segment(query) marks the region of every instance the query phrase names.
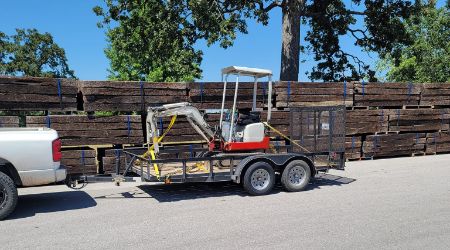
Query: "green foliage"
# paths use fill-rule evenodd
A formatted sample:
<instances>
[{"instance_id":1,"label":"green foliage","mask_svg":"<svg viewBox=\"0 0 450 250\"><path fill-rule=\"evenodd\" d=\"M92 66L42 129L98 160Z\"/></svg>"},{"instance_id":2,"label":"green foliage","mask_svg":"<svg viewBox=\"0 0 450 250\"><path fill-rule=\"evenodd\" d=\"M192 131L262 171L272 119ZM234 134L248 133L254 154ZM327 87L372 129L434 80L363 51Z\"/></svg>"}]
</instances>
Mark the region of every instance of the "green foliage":
<instances>
[{"instance_id":1,"label":"green foliage","mask_svg":"<svg viewBox=\"0 0 450 250\"><path fill-rule=\"evenodd\" d=\"M0 74L18 76L23 75L41 77L75 78L74 71L69 69L64 49L55 44L52 36L48 33L41 34L35 29L16 29L16 35L8 36L0 31Z\"/></svg>"},{"instance_id":2,"label":"green foliage","mask_svg":"<svg viewBox=\"0 0 450 250\"><path fill-rule=\"evenodd\" d=\"M93 8L96 14L103 17L103 22L99 23L99 27L107 26L107 36L109 45L105 52L110 61L110 79L119 80L175 81L190 81L201 76L200 66L202 53L194 49L194 42L191 38L191 24L187 21L188 17L184 10L177 1L159 1L155 0L145 1L145 5L142 1L120 0L106 0L108 12L99 7Z\"/></svg>"},{"instance_id":3,"label":"green foliage","mask_svg":"<svg viewBox=\"0 0 450 250\"><path fill-rule=\"evenodd\" d=\"M384 56L380 65L384 65L387 70L387 79L391 81L432 82L450 82L450 16L448 4L444 7L437 9L433 0L426 5L422 6L422 10L418 14L413 16L405 21L405 26L408 34L413 42L410 46L403 46L398 60L388 54Z\"/></svg>"},{"instance_id":4,"label":"green foliage","mask_svg":"<svg viewBox=\"0 0 450 250\"><path fill-rule=\"evenodd\" d=\"M374 71L356 56L343 50L340 43L341 39L348 39L349 35L354 38L355 44L366 50L398 58L400 45L410 43L401 20L409 16L414 9L410 1L396 0L354 0L350 2L341 0L251 0L247 1L237 0L208 1L204 0L189 1L181 0L162 1L158 0L105 0L107 8L95 7L94 12L103 18L99 26L107 25L107 36L110 44L105 53L111 62L110 70L112 79L131 80L190 80L200 77L201 73L199 66L202 58L202 52L193 47L198 40L205 40L208 45L219 43L221 47L226 48L232 45L238 33L247 33L247 21L252 18L263 25L268 25L270 11L280 7L284 12L289 13L302 20L302 24L311 27L305 39L306 44L288 43L294 46L290 51L308 52L313 54L317 64L309 74L310 79L330 81L356 80L362 77L374 78ZM294 62L300 63L300 58L294 58ZM282 59L293 55L283 54ZM298 69L295 73L298 78Z\"/></svg>"}]
</instances>

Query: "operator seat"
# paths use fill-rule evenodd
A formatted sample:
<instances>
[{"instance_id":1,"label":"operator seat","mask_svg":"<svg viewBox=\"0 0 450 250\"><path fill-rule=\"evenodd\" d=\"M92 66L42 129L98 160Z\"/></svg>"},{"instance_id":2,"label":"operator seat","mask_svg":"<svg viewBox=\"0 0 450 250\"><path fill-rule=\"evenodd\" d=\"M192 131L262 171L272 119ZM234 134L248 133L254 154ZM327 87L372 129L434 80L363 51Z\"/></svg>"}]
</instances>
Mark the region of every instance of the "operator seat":
<instances>
[{"instance_id":1,"label":"operator seat","mask_svg":"<svg viewBox=\"0 0 450 250\"><path fill-rule=\"evenodd\" d=\"M261 122L261 112L259 111L247 111L249 112L243 111L241 114L241 111L240 111L237 122L237 125L241 126L245 126L250 124L257 123Z\"/></svg>"}]
</instances>

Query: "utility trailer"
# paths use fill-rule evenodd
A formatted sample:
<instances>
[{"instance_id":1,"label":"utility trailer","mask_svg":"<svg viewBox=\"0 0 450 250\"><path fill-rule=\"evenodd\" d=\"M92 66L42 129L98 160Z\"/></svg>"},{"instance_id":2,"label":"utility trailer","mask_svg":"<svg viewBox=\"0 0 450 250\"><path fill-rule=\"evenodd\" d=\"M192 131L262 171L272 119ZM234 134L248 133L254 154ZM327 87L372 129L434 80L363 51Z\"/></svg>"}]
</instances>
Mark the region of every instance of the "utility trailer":
<instances>
[{"instance_id":1,"label":"utility trailer","mask_svg":"<svg viewBox=\"0 0 450 250\"><path fill-rule=\"evenodd\" d=\"M286 145L273 147L259 152L246 152L224 153L209 155L207 147L188 145L161 145L158 159L142 156L148 149L144 147L129 148L119 151L125 159L125 165L117 157L114 178L118 185L121 181L131 180L133 176L138 176L144 182L158 182L167 184L193 182L212 182L231 181L242 184L245 190L252 195L263 195L269 193L276 182L280 182L286 191L299 191L305 188L317 172L325 172L331 169L344 169L345 159L345 106L331 106L329 107L309 107L291 108L289 118L292 123L289 139L284 141ZM88 177L86 181L93 181L93 177Z\"/></svg>"},{"instance_id":2,"label":"utility trailer","mask_svg":"<svg viewBox=\"0 0 450 250\"><path fill-rule=\"evenodd\" d=\"M147 147L123 149L121 153L125 158L125 166L120 166L120 158L116 162L116 173L112 176L116 184L129 180L132 175L140 176L142 181L168 183L233 181L242 184L247 192L253 195L261 195L269 193L278 179L286 191L299 191L304 189L317 172L326 171L331 168L343 169L345 161L345 106L315 107L291 107L289 113L290 125L290 136L285 135L270 125L272 92L272 72L268 70L232 66L222 69L222 78L224 79L223 94L219 125L213 128L204 119L201 111L188 103L176 103L148 108L146 121L147 129ZM184 116L191 126L207 142L205 147L197 147L178 145L168 145L163 142L164 137L175 123L177 116ZM239 76L249 76L254 78L253 87L253 104L251 110L239 108L238 103ZM258 87L258 78L268 77L268 87L267 106L262 109L267 111L266 121L261 120L261 109L256 108L256 99ZM226 94L229 87L228 82L228 75L236 76L233 99L231 110L225 107ZM164 117L172 117L170 125L162 134L158 129L158 121ZM268 137L271 129L284 141L284 146L273 146L273 138ZM102 180L98 177L82 177L81 181Z\"/></svg>"}]
</instances>

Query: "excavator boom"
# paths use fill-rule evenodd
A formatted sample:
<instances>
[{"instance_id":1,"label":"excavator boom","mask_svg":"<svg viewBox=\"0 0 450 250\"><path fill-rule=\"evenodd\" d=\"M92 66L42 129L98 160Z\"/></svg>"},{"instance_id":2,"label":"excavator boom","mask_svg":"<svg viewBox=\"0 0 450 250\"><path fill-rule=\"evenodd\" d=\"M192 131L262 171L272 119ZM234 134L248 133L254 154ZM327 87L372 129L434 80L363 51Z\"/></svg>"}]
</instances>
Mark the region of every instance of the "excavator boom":
<instances>
[{"instance_id":1,"label":"excavator boom","mask_svg":"<svg viewBox=\"0 0 450 250\"><path fill-rule=\"evenodd\" d=\"M157 131L157 120L160 118L178 116L185 116L187 120L190 124L196 131L200 135L207 141L210 141L214 138L215 134L208 123L204 119L202 115L198 109L190 104L191 103L183 102L181 103L177 103L164 105L156 107L149 107L147 111L147 139L148 142L153 142L155 152L158 153L159 149L157 140L158 136Z\"/></svg>"}]
</instances>

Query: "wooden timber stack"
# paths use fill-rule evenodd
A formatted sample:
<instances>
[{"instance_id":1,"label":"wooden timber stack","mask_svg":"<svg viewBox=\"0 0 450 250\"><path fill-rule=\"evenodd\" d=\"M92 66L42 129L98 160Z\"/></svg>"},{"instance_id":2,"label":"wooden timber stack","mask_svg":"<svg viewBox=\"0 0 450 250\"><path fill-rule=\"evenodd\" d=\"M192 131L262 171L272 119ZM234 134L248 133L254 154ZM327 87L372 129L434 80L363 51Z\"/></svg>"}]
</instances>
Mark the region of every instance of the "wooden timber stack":
<instances>
[{"instance_id":1,"label":"wooden timber stack","mask_svg":"<svg viewBox=\"0 0 450 250\"><path fill-rule=\"evenodd\" d=\"M450 84L446 83L426 83L424 84L423 85L423 89L421 95L420 104L423 105L446 106L450 106Z\"/></svg>"},{"instance_id":2,"label":"wooden timber stack","mask_svg":"<svg viewBox=\"0 0 450 250\"><path fill-rule=\"evenodd\" d=\"M448 109L399 109L389 115L389 130L392 131L408 132L429 131L440 131L449 129L450 119L450 114Z\"/></svg>"},{"instance_id":3,"label":"wooden timber stack","mask_svg":"<svg viewBox=\"0 0 450 250\"><path fill-rule=\"evenodd\" d=\"M77 88L75 80L49 78L27 77L12 77L2 76L0 79L0 110L16 111L17 110L42 111L73 111L77 110Z\"/></svg>"},{"instance_id":4,"label":"wooden timber stack","mask_svg":"<svg viewBox=\"0 0 450 250\"><path fill-rule=\"evenodd\" d=\"M223 89L224 87L222 82L210 82L206 83L198 82L188 83L189 95L189 101L195 106L200 109L220 109L223 95ZM238 108L251 108L253 99L253 83L244 82L240 82L238 88L238 100L237 102ZM267 82L259 82L257 90L257 108L264 108L267 104ZM235 87L235 83L230 81L227 85L225 108L231 110L232 106Z\"/></svg>"},{"instance_id":5,"label":"wooden timber stack","mask_svg":"<svg viewBox=\"0 0 450 250\"><path fill-rule=\"evenodd\" d=\"M124 153L121 152L121 149L106 149L105 152L104 156L102 158L102 173L107 174L115 173L116 171L116 162L118 159L120 166L120 171L124 171L125 169L125 157Z\"/></svg>"},{"instance_id":6,"label":"wooden timber stack","mask_svg":"<svg viewBox=\"0 0 450 250\"><path fill-rule=\"evenodd\" d=\"M426 153L428 154L443 153L450 153L450 132L448 131L444 131L446 132L441 132L427 133L426 140Z\"/></svg>"},{"instance_id":7,"label":"wooden timber stack","mask_svg":"<svg viewBox=\"0 0 450 250\"><path fill-rule=\"evenodd\" d=\"M0 116L0 128L13 127L19 127L19 117L15 116Z\"/></svg>"},{"instance_id":8,"label":"wooden timber stack","mask_svg":"<svg viewBox=\"0 0 450 250\"><path fill-rule=\"evenodd\" d=\"M187 87L186 83L160 83L138 82L131 82L127 81L123 82L101 81L83 81L80 85L80 90L83 95L83 101L84 111L146 111L148 106L157 106L168 103L187 102Z\"/></svg>"},{"instance_id":9,"label":"wooden timber stack","mask_svg":"<svg viewBox=\"0 0 450 250\"><path fill-rule=\"evenodd\" d=\"M69 150L63 149L62 153L62 157L61 164L65 166L69 174L94 174L98 173L97 168L97 163L96 152L94 149L90 149L85 149Z\"/></svg>"},{"instance_id":10,"label":"wooden timber stack","mask_svg":"<svg viewBox=\"0 0 450 250\"><path fill-rule=\"evenodd\" d=\"M405 105L419 105L420 96L422 87L420 84L404 83L388 83L368 82L370 83L354 82L354 105L357 106L386 107L401 107Z\"/></svg>"},{"instance_id":11,"label":"wooden timber stack","mask_svg":"<svg viewBox=\"0 0 450 250\"><path fill-rule=\"evenodd\" d=\"M345 158L350 160L355 159L359 159L361 158L362 142L362 136L347 136L345 140Z\"/></svg>"},{"instance_id":12,"label":"wooden timber stack","mask_svg":"<svg viewBox=\"0 0 450 250\"><path fill-rule=\"evenodd\" d=\"M92 145L115 144L140 144L144 143L143 131L141 121L141 116L137 115L122 115L105 117L101 117L81 115L51 115L49 116L27 116L26 121L27 127L49 127L57 130L62 142L62 146L77 146Z\"/></svg>"},{"instance_id":13,"label":"wooden timber stack","mask_svg":"<svg viewBox=\"0 0 450 250\"><path fill-rule=\"evenodd\" d=\"M358 109L354 110L346 110L346 135L353 135L370 134L388 132L388 123L389 115L393 112L390 110L379 109L373 110L361 110Z\"/></svg>"},{"instance_id":14,"label":"wooden timber stack","mask_svg":"<svg viewBox=\"0 0 450 250\"><path fill-rule=\"evenodd\" d=\"M353 106L353 83L327 83L329 82L321 83L295 82L278 82L274 84L276 96L276 107L281 108L309 106L327 106L340 105Z\"/></svg>"},{"instance_id":15,"label":"wooden timber stack","mask_svg":"<svg viewBox=\"0 0 450 250\"><path fill-rule=\"evenodd\" d=\"M426 134L424 133L409 133L407 134L392 134L372 135L368 135L363 143L362 151L363 153L363 157L381 157L404 156L410 156L418 154L425 154Z\"/></svg>"}]
</instances>

